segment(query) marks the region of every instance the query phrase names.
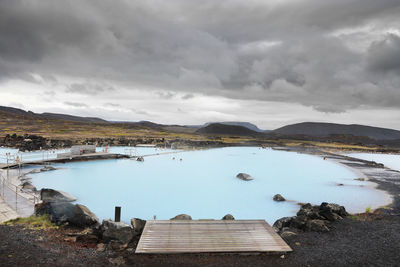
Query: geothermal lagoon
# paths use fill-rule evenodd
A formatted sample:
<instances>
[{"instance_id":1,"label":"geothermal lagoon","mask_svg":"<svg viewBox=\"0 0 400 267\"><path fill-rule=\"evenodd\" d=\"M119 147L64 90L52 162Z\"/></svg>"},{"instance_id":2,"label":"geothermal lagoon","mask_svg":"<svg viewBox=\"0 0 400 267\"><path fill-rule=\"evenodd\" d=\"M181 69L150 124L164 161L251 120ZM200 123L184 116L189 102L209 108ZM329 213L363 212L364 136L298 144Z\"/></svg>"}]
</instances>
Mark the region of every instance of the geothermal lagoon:
<instances>
[{"instance_id":1,"label":"geothermal lagoon","mask_svg":"<svg viewBox=\"0 0 400 267\"><path fill-rule=\"evenodd\" d=\"M139 148L135 153L142 154L160 154L146 157L144 162L128 159L90 161L86 162L75 162L64 164L52 164L60 170L29 175L37 189L51 188L68 192L78 198L77 202L87 206L101 219L113 218L115 206L122 206L122 220L128 222L133 217L151 220L155 215L157 219L169 219L180 213L190 214L193 219L219 219L229 212L237 219L265 219L271 224L278 218L294 215L298 209L297 202L319 204L324 201L337 203L345 206L349 212L362 212L367 207L378 207L389 203L387 194L374 188L375 184L365 181L354 180L361 175L341 165L312 155L252 147L228 147L191 151L180 151L170 154L162 154L160 150L153 148ZM254 181L244 181L235 177L240 172L247 173L254 177ZM278 193L284 196L289 201L283 202L276 202L271 199ZM128 151L126 147L111 148L110 152L119 152Z\"/></svg>"}]
</instances>

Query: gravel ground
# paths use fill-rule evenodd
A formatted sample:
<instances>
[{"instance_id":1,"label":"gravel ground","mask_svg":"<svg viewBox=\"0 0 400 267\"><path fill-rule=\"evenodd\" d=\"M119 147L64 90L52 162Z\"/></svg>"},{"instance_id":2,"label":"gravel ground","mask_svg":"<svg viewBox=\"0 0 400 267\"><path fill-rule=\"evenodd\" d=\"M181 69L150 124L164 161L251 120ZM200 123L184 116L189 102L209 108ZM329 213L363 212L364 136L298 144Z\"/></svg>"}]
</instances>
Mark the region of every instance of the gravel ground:
<instances>
[{"instance_id":1,"label":"gravel ground","mask_svg":"<svg viewBox=\"0 0 400 267\"><path fill-rule=\"evenodd\" d=\"M400 266L400 216L395 215L375 218L365 221L346 219L334 224L335 229L327 233L305 232L287 241L294 251L284 256L263 254L257 255L202 254L170 255L135 255L132 248L136 245L137 239L132 243L127 250L116 252L109 250L100 252L83 243L64 241L66 230L33 230L25 229L19 226L0 226L0 266L105 266L112 265L112 262L130 266L272 266Z\"/></svg>"}]
</instances>

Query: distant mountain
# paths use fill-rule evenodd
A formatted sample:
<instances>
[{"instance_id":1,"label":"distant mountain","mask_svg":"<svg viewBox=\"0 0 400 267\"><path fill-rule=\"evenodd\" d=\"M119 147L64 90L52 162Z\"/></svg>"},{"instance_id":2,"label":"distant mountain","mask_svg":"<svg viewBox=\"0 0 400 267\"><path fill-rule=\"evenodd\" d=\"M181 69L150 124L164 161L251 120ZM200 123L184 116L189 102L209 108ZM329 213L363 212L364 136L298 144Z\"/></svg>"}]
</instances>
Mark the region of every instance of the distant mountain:
<instances>
[{"instance_id":1,"label":"distant mountain","mask_svg":"<svg viewBox=\"0 0 400 267\"><path fill-rule=\"evenodd\" d=\"M0 106L0 111L2 111L10 114L22 116L31 116L52 119L66 120L78 122L84 122L107 123L107 121L99 118L91 117L83 117L70 115L66 114L50 113L35 113L31 111L26 111L21 109L10 107Z\"/></svg>"},{"instance_id":2,"label":"distant mountain","mask_svg":"<svg viewBox=\"0 0 400 267\"><path fill-rule=\"evenodd\" d=\"M70 115L66 114L50 113L44 113L40 114L37 114L43 117L56 119L73 121L80 122L102 123L107 123L109 122L105 120L100 118L94 117L83 117Z\"/></svg>"},{"instance_id":3,"label":"distant mountain","mask_svg":"<svg viewBox=\"0 0 400 267\"><path fill-rule=\"evenodd\" d=\"M231 125L224 124L218 123L212 123L208 125L197 130L196 133L203 134L227 135L248 136L254 136L259 135L262 133L251 130L248 128L243 126Z\"/></svg>"},{"instance_id":4,"label":"distant mountain","mask_svg":"<svg viewBox=\"0 0 400 267\"><path fill-rule=\"evenodd\" d=\"M12 114L17 115L24 115L22 116L31 115L36 115L36 114L30 111L27 111L17 108L2 106L0 106L0 111L1 111Z\"/></svg>"},{"instance_id":5,"label":"distant mountain","mask_svg":"<svg viewBox=\"0 0 400 267\"><path fill-rule=\"evenodd\" d=\"M240 126L245 127L253 131L258 132L265 132L265 131L260 129L254 124L247 122L242 122L229 121L225 122L210 122L206 123L201 127L205 127L211 124L221 124L225 125Z\"/></svg>"},{"instance_id":6,"label":"distant mountain","mask_svg":"<svg viewBox=\"0 0 400 267\"><path fill-rule=\"evenodd\" d=\"M302 135L323 137L327 137L331 135L344 135L363 136L368 137L372 139L379 140L393 140L400 139L400 131L396 130L376 127L360 125L353 124L349 125L328 123L308 122L304 122L285 126L272 131L271 134L286 135Z\"/></svg>"}]
</instances>

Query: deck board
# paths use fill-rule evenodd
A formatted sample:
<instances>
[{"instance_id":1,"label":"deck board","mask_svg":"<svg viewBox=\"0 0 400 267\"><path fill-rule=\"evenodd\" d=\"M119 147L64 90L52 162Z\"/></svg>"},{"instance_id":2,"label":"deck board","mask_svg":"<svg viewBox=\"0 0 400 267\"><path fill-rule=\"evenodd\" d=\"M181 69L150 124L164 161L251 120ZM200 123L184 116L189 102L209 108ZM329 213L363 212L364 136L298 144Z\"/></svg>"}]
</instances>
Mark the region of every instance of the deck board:
<instances>
[{"instance_id":1,"label":"deck board","mask_svg":"<svg viewBox=\"0 0 400 267\"><path fill-rule=\"evenodd\" d=\"M191 253L214 252L230 252L234 253L261 252L288 252L292 251L282 238L263 220L195 220L191 221L179 220L149 220L146 224L135 253Z\"/></svg>"}]
</instances>

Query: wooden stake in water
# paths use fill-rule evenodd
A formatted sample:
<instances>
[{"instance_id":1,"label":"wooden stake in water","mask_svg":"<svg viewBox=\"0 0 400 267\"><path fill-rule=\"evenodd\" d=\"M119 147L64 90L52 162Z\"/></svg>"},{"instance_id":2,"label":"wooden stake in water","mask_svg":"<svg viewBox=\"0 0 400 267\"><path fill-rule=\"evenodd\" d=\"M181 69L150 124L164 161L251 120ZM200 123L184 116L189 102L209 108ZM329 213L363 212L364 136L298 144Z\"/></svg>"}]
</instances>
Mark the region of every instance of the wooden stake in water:
<instances>
[{"instance_id":1,"label":"wooden stake in water","mask_svg":"<svg viewBox=\"0 0 400 267\"><path fill-rule=\"evenodd\" d=\"M121 212L121 207L117 206L115 208L115 222L120 222Z\"/></svg>"}]
</instances>

